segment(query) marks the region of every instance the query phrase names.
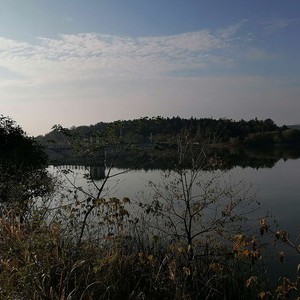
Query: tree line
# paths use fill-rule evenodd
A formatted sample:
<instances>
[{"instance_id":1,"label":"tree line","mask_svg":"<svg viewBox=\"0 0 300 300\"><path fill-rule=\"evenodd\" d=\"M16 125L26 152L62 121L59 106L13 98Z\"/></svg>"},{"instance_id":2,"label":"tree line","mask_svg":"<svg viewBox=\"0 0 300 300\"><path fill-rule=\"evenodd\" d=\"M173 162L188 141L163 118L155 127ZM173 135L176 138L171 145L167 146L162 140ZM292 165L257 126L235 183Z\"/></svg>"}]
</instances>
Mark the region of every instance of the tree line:
<instances>
[{"instance_id":1,"label":"tree line","mask_svg":"<svg viewBox=\"0 0 300 300\"><path fill-rule=\"evenodd\" d=\"M108 123L100 122L94 125L73 127L69 129L71 134L80 136L89 141L97 143L104 135L111 134L127 143L146 144L150 143L161 144L176 144L178 137L185 133L193 137L194 143L219 144L236 144L255 145L300 143L300 130L284 126L277 126L272 119L258 120L257 118L247 121L243 120L237 121L230 119L222 118L218 119L208 118L202 118L198 119L193 117L189 119L181 118L177 116L172 118L154 117L150 118L146 117L132 120L121 120ZM56 144L57 145L65 145L68 143L66 137L63 133L56 130L54 130L43 136L38 136L36 139L46 145Z\"/></svg>"}]
</instances>

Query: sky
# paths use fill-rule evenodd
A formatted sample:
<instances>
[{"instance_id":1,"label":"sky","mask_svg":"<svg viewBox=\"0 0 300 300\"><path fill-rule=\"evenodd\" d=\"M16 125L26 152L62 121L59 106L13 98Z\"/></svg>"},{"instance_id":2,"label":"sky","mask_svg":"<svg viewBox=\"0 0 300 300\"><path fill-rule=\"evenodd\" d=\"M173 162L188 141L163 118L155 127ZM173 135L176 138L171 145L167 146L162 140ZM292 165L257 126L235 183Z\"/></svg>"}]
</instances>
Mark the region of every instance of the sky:
<instances>
[{"instance_id":1,"label":"sky","mask_svg":"<svg viewBox=\"0 0 300 300\"><path fill-rule=\"evenodd\" d=\"M11 117L30 135L46 134L56 123L67 127L154 116L194 118L225 118L237 120L261 119L272 118L278 125L300 123L300 0L108 0L0 0L0 114Z\"/></svg>"}]
</instances>

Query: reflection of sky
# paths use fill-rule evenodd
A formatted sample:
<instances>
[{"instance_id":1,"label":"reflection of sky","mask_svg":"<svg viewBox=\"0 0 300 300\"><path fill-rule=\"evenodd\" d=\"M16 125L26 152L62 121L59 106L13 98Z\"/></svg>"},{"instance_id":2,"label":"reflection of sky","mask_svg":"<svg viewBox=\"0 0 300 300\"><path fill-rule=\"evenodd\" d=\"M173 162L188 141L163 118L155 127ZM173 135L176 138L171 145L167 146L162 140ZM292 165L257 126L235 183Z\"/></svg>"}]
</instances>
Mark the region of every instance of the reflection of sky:
<instances>
[{"instance_id":1,"label":"reflection of sky","mask_svg":"<svg viewBox=\"0 0 300 300\"><path fill-rule=\"evenodd\" d=\"M300 173L300 159L295 160L289 160L285 161L281 160L272 168L258 169L259 170L248 168L242 169L238 167L231 171L234 176L245 180L253 184L256 189L257 187L260 195L262 207L265 211L269 211L276 219L283 228L294 233L300 229L300 220L299 216L300 208L300 187L299 183Z\"/></svg>"},{"instance_id":2,"label":"reflection of sky","mask_svg":"<svg viewBox=\"0 0 300 300\"><path fill-rule=\"evenodd\" d=\"M299 183L300 173L300 159L295 160L281 160L275 164L274 168L263 168L257 169L236 167L231 170L226 172L225 177L230 177L231 182L241 181L253 185L253 192L257 192L261 205L260 216L264 216L268 213L275 217L278 222L280 227L294 234L298 233L300 226L299 211L300 213L300 187ZM112 170L112 174L114 174L126 172L113 178L108 182L111 189L108 196L137 198L143 193L147 198L146 191L150 192L149 182L159 183L162 177L162 172L158 170L151 170L147 171L143 170L135 170L127 172L125 169L115 169ZM82 174L88 172L83 170L77 169L73 170L77 185L85 187L87 181L82 178Z\"/></svg>"},{"instance_id":3,"label":"reflection of sky","mask_svg":"<svg viewBox=\"0 0 300 300\"><path fill-rule=\"evenodd\" d=\"M258 192L258 196L261 203L261 209L255 212L249 217L254 218L264 217L268 212L276 219L279 224L278 228L271 222L274 232L280 229L288 231L291 235L291 239L294 241L299 233L300 225L300 220L299 216L300 208L300 187L299 183L300 173L300 159L297 160L278 161L273 168L257 169L236 167L231 170L226 172L225 177L231 178L232 183L240 181L254 185L252 191ZM109 181L107 193L106 197L127 197L131 199L133 203L139 201L150 201L154 191L149 186L149 181L160 183L162 172L157 170L153 171L136 170L128 172L116 177ZM268 258L273 258L270 264L272 267L271 276L274 281L281 275L286 274L294 274L298 262L298 258L293 251L279 242L277 248L270 248L268 251ZM86 180L82 179L83 170L74 170L77 185L86 188ZM277 263L278 259L278 252L284 250L287 254L287 263L283 264ZM115 174L125 171L124 169L113 169L111 174ZM253 231L258 234L259 230L259 225L257 220L254 224L258 228Z\"/></svg>"},{"instance_id":4,"label":"reflection of sky","mask_svg":"<svg viewBox=\"0 0 300 300\"><path fill-rule=\"evenodd\" d=\"M291 241L299 244L298 236L300 231L300 186L299 182L300 174L300 159L295 160L281 160L272 168L258 169L246 168L244 169L237 167L230 171L233 176L252 184L254 189L258 189L258 195L261 201L261 210L257 212L258 216L262 217L268 213L273 216L278 223L278 228L271 220L270 225L274 231L281 230L285 230L291 234ZM277 242L275 247L270 247L267 251L266 257L270 268L269 274L272 281L276 283L280 276L296 276L296 269L299 262L299 256L294 249L290 248L281 242ZM279 263L279 251L284 251L285 255L285 263ZM270 243L276 239L272 237L265 240ZM254 231L258 233L259 223L256 221L257 230Z\"/></svg>"},{"instance_id":5,"label":"reflection of sky","mask_svg":"<svg viewBox=\"0 0 300 300\"><path fill-rule=\"evenodd\" d=\"M297 239L300 229L300 186L299 182L300 174L300 159L296 160L281 160L275 164L274 168L263 168L257 169L237 167L227 172L228 176L232 177L232 182L240 180L253 185L253 191L257 191L261 204L261 209L248 216L252 218L263 217L268 213L272 215L279 225L278 229L271 221L270 223L274 231L280 230L285 230L291 234L291 241L296 241L296 245L300 243ZM299 257L294 250L278 241L276 248L272 247L268 249L268 255L265 256L270 267L270 278L276 282L281 275L296 276L296 269L299 262ZM159 180L160 175L158 171L151 171L147 172L141 171L136 171L133 173L128 173L118 192L121 195L123 191L129 195L135 195L136 189L140 188L142 190L149 180L155 181ZM284 251L286 255L284 264L279 263L278 254L280 251ZM259 230L259 226L258 221L253 224L258 227L253 231L258 234ZM271 243L274 239L272 238L266 240ZM131 188L134 187L134 192Z\"/></svg>"}]
</instances>

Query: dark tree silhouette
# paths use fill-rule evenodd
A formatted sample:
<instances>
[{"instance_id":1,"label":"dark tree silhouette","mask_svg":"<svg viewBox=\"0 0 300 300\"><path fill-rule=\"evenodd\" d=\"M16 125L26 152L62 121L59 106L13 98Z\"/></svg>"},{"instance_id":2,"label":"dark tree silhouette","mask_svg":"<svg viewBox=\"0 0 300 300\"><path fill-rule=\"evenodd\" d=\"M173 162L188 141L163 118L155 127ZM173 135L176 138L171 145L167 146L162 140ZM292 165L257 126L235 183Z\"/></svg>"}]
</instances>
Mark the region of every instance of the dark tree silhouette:
<instances>
[{"instance_id":1,"label":"dark tree silhouette","mask_svg":"<svg viewBox=\"0 0 300 300\"><path fill-rule=\"evenodd\" d=\"M37 196L41 196L48 192L50 187L50 181L46 171L47 159L42 147L32 138L27 136L20 126L18 126L11 118L0 115L0 203L9 202L23 202Z\"/></svg>"}]
</instances>

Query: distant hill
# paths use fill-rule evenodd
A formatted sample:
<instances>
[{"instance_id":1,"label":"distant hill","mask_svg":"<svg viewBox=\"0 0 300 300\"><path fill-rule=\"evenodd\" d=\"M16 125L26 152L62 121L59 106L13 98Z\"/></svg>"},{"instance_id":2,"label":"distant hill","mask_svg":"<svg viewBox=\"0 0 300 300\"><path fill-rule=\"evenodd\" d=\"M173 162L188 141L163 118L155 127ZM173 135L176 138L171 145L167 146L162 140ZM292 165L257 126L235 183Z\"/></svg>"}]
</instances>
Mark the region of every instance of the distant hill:
<instances>
[{"instance_id":1,"label":"distant hill","mask_svg":"<svg viewBox=\"0 0 300 300\"><path fill-rule=\"evenodd\" d=\"M293 125L289 125L287 126L288 128L300 130L300 124L297 124Z\"/></svg>"},{"instance_id":2,"label":"distant hill","mask_svg":"<svg viewBox=\"0 0 300 300\"><path fill-rule=\"evenodd\" d=\"M273 120L269 119L261 120L255 119L247 121L244 120L236 121L224 118L219 119L205 118L198 119L194 118L186 119L178 117L167 118L157 117L150 118L146 117L144 118L129 120L122 120L109 123L100 122L94 125L73 127L67 130L68 135L64 135L60 130L54 130L43 136L35 138L40 142L47 147L63 147L69 144L70 140L68 136L79 136L85 141L93 144L98 143L111 144L113 139L126 143L135 144L176 144L179 136L185 135L193 139L193 143L220 144L229 144L233 145L237 144L258 145L283 144L300 143L300 131L294 127L280 126L276 125Z\"/></svg>"}]
</instances>

